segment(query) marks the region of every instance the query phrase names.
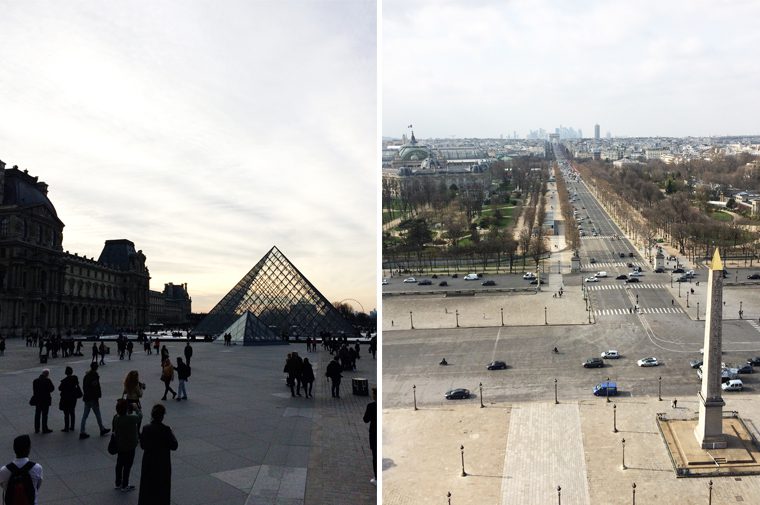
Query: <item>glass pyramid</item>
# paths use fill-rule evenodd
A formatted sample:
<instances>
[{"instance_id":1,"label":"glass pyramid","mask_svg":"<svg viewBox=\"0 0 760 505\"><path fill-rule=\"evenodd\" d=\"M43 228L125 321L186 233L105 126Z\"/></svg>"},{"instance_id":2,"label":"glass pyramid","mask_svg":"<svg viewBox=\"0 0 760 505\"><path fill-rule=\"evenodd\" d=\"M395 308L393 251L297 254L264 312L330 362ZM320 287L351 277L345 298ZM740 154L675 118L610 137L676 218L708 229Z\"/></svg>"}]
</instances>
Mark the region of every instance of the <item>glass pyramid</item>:
<instances>
[{"instance_id":1,"label":"glass pyramid","mask_svg":"<svg viewBox=\"0 0 760 505\"><path fill-rule=\"evenodd\" d=\"M250 345L273 344L286 344L287 342L274 333L269 327L262 322L250 311L246 311L243 315L238 318L230 327L223 331L224 334L230 333L231 337L231 342L240 343L246 346ZM217 342L223 342L223 339L218 339Z\"/></svg>"},{"instance_id":2,"label":"glass pyramid","mask_svg":"<svg viewBox=\"0 0 760 505\"><path fill-rule=\"evenodd\" d=\"M218 335L224 332L244 314L250 312L277 337L318 337L323 332L352 335L356 332L333 306L300 272L275 246L269 251L208 314L194 330L196 335Z\"/></svg>"}]
</instances>

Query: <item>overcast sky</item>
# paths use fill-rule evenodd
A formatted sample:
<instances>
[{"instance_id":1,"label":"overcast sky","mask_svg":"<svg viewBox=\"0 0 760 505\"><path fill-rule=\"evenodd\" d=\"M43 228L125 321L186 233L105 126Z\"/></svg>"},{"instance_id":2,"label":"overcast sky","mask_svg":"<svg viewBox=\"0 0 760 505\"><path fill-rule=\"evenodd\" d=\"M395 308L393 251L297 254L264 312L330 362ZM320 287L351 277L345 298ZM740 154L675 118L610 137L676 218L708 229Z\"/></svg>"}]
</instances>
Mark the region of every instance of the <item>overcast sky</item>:
<instances>
[{"instance_id":1,"label":"overcast sky","mask_svg":"<svg viewBox=\"0 0 760 505\"><path fill-rule=\"evenodd\" d=\"M188 283L194 311L208 311L275 244L330 301L357 299L367 311L376 307L376 4L365 0L184 1L180 2L0 1L0 158L10 166L17 165L50 184L50 197L65 225L63 249L97 258L106 239L128 238L146 253L152 288L162 290L165 282Z\"/></svg>"},{"instance_id":2,"label":"overcast sky","mask_svg":"<svg viewBox=\"0 0 760 505\"><path fill-rule=\"evenodd\" d=\"M601 131L623 136L666 136L760 134L760 99L760 67L758 63L760 2L748 0L650 0L624 1L384 0L383 9L383 135L399 137L411 123L418 137L476 136L483 137L511 136L515 129L521 137L534 128L554 129L560 125L581 128L585 137L592 136L594 123L601 124Z\"/></svg>"}]
</instances>

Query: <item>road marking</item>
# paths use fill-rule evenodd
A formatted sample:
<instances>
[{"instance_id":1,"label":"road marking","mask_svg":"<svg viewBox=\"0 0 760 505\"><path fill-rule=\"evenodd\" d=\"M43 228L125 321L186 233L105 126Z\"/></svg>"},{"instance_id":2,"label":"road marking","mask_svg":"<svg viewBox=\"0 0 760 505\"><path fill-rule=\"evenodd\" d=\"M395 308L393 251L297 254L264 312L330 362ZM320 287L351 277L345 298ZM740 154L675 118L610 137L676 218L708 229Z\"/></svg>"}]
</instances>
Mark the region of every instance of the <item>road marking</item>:
<instances>
[{"instance_id":1,"label":"road marking","mask_svg":"<svg viewBox=\"0 0 760 505\"><path fill-rule=\"evenodd\" d=\"M494 347L492 353L492 357L491 361L494 361L495 359L495 354L497 349L498 343L500 336L501 331L501 327L500 327L497 333L497 335L496 339L494 343Z\"/></svg>"}]
</instances>

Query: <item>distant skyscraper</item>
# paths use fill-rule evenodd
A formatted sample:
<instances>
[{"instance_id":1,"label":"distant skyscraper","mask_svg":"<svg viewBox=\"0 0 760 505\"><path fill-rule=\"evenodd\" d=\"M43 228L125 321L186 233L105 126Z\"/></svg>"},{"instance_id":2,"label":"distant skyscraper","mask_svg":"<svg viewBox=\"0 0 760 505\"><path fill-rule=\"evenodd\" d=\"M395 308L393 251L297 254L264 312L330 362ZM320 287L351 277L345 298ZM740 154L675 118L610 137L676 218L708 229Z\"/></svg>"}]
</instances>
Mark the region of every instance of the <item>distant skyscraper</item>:
<instances>
[{"instance_id":1,"label":"distant skyscraper","mask_svg":"<svg viewBox=\"0 0 760 505\"><path fill-rule=\"evenodd\" d=\"M599 140L600 138L600 126L599 124L595 124L594 129L594 138L595 140Z\"/></svg>"}]
</instances>

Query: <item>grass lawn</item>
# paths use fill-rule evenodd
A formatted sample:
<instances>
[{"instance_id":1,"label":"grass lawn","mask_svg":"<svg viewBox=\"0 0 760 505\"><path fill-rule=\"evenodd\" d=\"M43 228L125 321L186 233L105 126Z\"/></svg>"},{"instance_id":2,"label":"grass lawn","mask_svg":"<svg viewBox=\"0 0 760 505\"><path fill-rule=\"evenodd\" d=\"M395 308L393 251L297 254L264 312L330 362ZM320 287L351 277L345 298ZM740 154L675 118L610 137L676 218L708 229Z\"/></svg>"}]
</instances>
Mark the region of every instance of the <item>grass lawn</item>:
<instances>
[{"instance_id":1,"label":"grass lawn","mask_svg":"<svg viewBox=\"0 0 760 505\"><path fill-rule=\"evenodd\" d=\"M710 213L710 217L715 220L723 222L729 222L733 220L733 216L732 215L725 212L719 211L717 211L711 214Z\"/></svg>"},{"instance_id":2,"label":"grass lawn","mask_svg":"<svg viewBox=\"0 0 760 505\"><path fill-rule=\"evenodd\" d=\"M507 227L511 223L513 211L516 206L500 206L499 209L502 215L501 219L499 220L498 225L500 228ZM485 209L481 212L481 217L492 217L494 213L493 209L489 208Z\"/></svg>"}]
</instances>

